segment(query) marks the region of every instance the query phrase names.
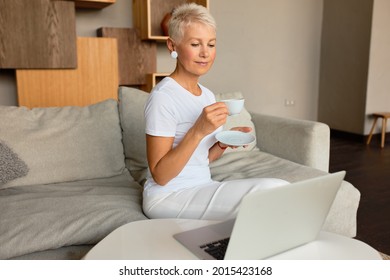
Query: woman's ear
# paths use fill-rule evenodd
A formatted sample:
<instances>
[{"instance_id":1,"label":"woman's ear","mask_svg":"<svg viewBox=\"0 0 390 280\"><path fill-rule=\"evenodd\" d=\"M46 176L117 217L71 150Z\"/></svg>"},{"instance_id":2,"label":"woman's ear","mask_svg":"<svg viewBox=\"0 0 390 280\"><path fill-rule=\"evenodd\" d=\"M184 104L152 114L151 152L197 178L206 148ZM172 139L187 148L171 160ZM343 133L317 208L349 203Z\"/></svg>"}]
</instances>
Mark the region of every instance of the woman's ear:
<instances>
[{"instance_id":1,"label":"woman's ear","mask_svg":"<svg viewBox=\"0 0 390 280\"><path fill-rule=\"evenodd\" d=\"M175 51L175 48L173 40L169 37L166 42L168 48L170 52Z\"/></svg>"},{"instance_id":2,"label":"woman's ear","mask_svg":"<svg viewBox=\"0 0 390 280\"><path fill-rule=\"evenodd\" d=\"M170 54L173 59L177 59L178 58L178 54L175 49L174 42L171 38L168 38L167 42L167 46L170 52Z\"/></svg>"}]
</instances>

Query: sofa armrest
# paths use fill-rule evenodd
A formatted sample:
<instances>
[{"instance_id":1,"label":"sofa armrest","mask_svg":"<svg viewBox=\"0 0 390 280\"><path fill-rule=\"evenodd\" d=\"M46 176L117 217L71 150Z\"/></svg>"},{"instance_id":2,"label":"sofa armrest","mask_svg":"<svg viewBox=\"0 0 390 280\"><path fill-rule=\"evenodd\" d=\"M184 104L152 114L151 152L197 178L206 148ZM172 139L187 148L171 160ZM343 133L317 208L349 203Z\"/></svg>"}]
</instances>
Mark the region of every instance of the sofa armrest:
<instances>
[{"instance_id":1,"label":"sofa armrest","mask_svg":"<svg viewBox=\"0 0 390 280\"><path fill-rule=\"evenodd\" d=\"M330 140L330 131L329 126L323 123L312 121L302 120L251 113L256 130L257 144L260 150L291 161L328 172L329 168Z\"/></svg>"}]
</instances>

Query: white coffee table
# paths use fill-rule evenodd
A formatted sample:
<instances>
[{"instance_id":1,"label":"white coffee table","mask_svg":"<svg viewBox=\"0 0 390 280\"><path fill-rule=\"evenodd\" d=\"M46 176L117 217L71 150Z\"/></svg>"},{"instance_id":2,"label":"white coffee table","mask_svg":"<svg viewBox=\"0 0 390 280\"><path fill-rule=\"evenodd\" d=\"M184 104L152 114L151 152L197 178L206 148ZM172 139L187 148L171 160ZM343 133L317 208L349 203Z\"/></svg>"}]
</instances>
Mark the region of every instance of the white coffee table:
<instances>
[{"instance_id":1,"label":"white coffee table","mask_svg":"<svg viewBox=\"0 0 390 280\"><path fill-rule=\"evenodd\" d=\"M187 230L207 225L216 221L193 220L181 219L153 219L134 222L122 226L115 230L90 250L83 259L90 260L151 260L155 259L176 260L193 260L198 258L175 240L171 235ZM326 232L321 232L317 240L296 248L272 257L269 259L290 260L343 260L355 260L359 259L366 260L381 260L380 254L374 249L368 245L360 241L350 238Z\"/></svg>"}]
</instances>

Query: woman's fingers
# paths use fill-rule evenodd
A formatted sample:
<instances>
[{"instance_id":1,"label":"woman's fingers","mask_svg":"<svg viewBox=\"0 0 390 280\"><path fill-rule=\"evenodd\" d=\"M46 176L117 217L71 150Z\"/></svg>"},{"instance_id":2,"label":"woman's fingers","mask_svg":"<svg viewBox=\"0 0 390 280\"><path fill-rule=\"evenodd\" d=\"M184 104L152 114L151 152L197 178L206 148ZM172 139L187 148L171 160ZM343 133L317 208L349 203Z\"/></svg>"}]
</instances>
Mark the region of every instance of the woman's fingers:
<instances>
[{"instance_id":1,"label":"woman's fingers","mask_svg":"<svg viewBox=\"0 0 390 280\"><path fill-rule=\"evenodd\" d=\"M234 127L229 130L238 131L239 131L247 133L252 131L252 128L250 127Z\"/></svg>"},{"instance_id":2,"label":"woman's fingers","mask_svg":"<svg viewBox=\"0 0 390 280\"><path fill-rule=\"evenodd\" d=\"M227 117L228 113L228 110L226 106L223 102L217 102L215 103L205 107L204 110L205 114L214 116L221 115L225 117Z\"/></svg>"},{"instance_id":3,"label":"woman's fingers","mask_svg":"<svg viewBox=\"0 0 390 280\"><path fill-rule=\"evenodd\" d=\"M228 116L228 111L225 104L221 102L217 102L217 103L212 104L204 108L203 113L205 116L207 120L211 124L216 128L222 125L226 122L227 114Z\"/></svg>"}]
</instances>

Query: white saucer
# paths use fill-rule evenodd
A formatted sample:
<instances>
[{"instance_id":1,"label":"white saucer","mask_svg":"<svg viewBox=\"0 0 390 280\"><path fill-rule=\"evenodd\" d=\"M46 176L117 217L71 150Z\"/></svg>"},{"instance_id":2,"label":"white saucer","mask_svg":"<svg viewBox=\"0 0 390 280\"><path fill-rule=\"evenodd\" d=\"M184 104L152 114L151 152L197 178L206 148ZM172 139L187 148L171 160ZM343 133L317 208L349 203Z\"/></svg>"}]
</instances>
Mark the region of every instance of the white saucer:
<instances>
[{"instance_id":1,"label":"white saucer","mask_svg":"<svg viewBox=\"0 0 390 280\"><path fill-rule=\"evenodd\" d=\"M216 136L216 139L220 142L226 145L233 146L241 146L248 145L254 142L255 140L255 136L249 133L245 133L240 131L221 131L223 132L219 132Z\"/></svg>"}]
</instances>

